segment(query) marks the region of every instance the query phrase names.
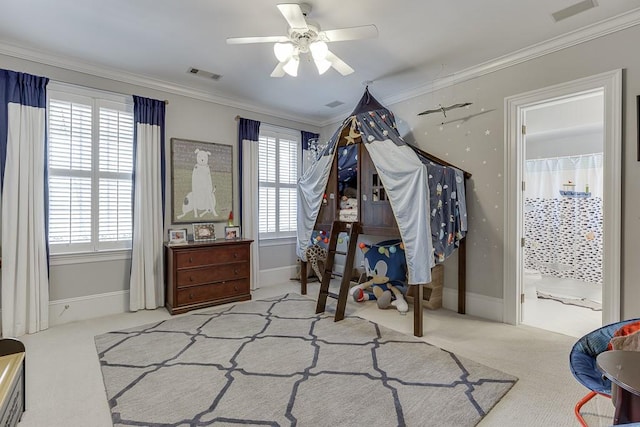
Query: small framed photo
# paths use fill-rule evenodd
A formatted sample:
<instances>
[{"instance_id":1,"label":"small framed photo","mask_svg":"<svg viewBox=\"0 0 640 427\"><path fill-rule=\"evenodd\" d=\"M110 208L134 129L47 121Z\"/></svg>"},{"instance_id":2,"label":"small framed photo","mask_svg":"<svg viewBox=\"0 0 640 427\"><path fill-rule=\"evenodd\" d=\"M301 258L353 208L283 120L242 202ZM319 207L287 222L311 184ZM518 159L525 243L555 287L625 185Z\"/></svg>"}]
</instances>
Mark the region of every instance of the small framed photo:
<instances>
[{"instance_id":1,"label":"small framed photo","mask_svg":"<svg viewBox=\"0 0 640 427\"><path fill-rule=\"evenodd\" d=\"M216 239L215 234L215 223L197 223L193 225L193 231L194 241L201 241L212 240Z\"/></svg>"},{"instance_id":2,"label":"small framed photo","mask_svg":"<svg viewBox=\"0 0 640 427\"><path fill-rule=\"evenodd\" d=\"M169 239L168 243L171 244L180 244L187 243L187 229L171 229L168 231L169 235Z\"/></svg>"},{"instance_id":3,"label":"small framed photo","mask_svg":"<svg viewBox=\"0 0 640 427\"><path fill-rule=\"evenodd\" d=\"M226 226L225 229L225 239L228 240L238 239L241 237L240 228L239 226Z\"/></svg>"}]
</instances>

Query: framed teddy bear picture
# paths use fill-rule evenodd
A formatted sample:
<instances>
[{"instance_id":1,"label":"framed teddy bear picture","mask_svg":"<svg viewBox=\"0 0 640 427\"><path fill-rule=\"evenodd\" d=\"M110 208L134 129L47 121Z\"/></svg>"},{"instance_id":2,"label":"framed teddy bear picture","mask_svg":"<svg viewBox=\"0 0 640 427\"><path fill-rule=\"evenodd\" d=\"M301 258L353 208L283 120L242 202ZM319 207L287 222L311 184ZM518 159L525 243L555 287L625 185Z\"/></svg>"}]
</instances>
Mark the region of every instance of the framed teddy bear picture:
<instances>
[{"instance_id":1,"label":"framed teddy bear picture","mask_svg":"<svg viewBox=\"0 0 640 427\"><path fill-rule=\"evenodd\" d=\"M205 223L221 221L226 221L233 206L233 150L231 145L189 140L177 138L171 138L171 189L172 223Z\"/></svg>"}]
</instances>

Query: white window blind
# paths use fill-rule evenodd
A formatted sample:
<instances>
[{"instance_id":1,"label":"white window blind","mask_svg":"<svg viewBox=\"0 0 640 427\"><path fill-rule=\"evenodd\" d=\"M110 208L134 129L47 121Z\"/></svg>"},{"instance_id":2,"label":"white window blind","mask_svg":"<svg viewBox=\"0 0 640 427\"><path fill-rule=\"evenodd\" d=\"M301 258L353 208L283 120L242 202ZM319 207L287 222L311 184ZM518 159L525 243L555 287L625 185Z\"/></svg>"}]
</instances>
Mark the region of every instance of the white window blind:
<instances>
[{"instance_id":1,"label":"white window blind","mask_svg":"<svg viewBox=\"0 0 640 427\"><path fill-rule=\"evenodd\" d=\"M296 219L297 205L297 180L299 175L300 137L292 130L261 126L259 142L259 159L258 163L259 189L259 234L261 238L295 237L297 225Z\"/></svg>"},{"instance_id":2,"label":"white window blind","mask_svg":"<svg viewBox=\"0 0 640 427\"><path fill-rule=\"evenodd\" d=\"M133 133L134 128L132 106L123 100L104 99L102 92L83 91L79 89L69 92L49 91L48 115L49 147L48 155L49 169L49 242L52 253L75 253L130 248L132 233L132 211Z\"/></svg>"}]
</instances>

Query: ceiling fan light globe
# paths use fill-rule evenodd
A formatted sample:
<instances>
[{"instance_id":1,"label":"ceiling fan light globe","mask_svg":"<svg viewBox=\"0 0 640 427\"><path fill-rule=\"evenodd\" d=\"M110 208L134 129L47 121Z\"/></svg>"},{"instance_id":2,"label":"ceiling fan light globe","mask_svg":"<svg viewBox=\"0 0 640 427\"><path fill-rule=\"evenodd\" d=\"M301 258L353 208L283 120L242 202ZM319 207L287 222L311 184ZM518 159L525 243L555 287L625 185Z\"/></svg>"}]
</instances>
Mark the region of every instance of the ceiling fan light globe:
<instances>
[{"instance_id":1,"label":"ceiling fan light globe","mask_svg":"<svg viewBox=\"0 0 640 427\"><path fill-rule=\"evenodd\" d=\"M292 56L286 64L284 65L283 70L288 74L293 77L297 77L297 73L299 64L299 58L296 56Z\"/></svg>"},{"instance_id":2,"label":"ceiling fan light globe","mask_svg":"<svg viewBox=\"0 0 640 427\"><path fill-rule=\"evenodd\" d=\"M331 68L332 63L329 61L325 59L315 59L314 57L314 61L320 75L324 74L329 68Z\"/></svg>"},{"instance_id":3,"label":"ceiling fan light globe","mask_svg":"<svg viewBox=\"0 0 640 427\"><path fill-rule=\"evenodd\" d=\"M294 47L291 43L274 43L274 53L279 62L285 62L289 61L293 53Z\"/></svg>"},{"instance_id":4,"label":"ceiling fan light globe","mask_svg":"<svg viewBox=\"0 0 640 427\"><path fill-rule=\"evenodd\" d=\"M327 55L328 51L328 46L323 40L318 40L310 44L309 48L311 51L313 57L316 61L325 59Z\"/></svg>"}]
</instances>

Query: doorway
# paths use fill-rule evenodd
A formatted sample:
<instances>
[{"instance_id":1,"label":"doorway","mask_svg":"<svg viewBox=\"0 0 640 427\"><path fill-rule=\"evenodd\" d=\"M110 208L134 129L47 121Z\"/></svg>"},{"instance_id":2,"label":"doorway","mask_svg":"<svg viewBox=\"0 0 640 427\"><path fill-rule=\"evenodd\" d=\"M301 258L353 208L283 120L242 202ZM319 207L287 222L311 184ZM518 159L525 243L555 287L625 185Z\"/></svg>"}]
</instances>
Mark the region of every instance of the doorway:
<instances>
[{"instance_id":1,"label":"doorway","mask_svg":"<svg viewBox=\"0 0 640 427\"><path fill-rule=\"evenodd\" d=\"M506 183L504 278L504 321L515 325L523 323L575 336L580 336L600 325L618 321L620 314L620 229L621 207L620 185L621 143L621 69L611 72L511 97L505 99L506 136L505 159ZM579 288L578 292L566 290L574 285L563 279L584 281L601 281L601 286L601 315L591 316L593 324L576 318L574 327L556 329L558 321L549 322L551 313L545 312L536 317L536 307L531 302L562 305L569 299L597 300L592 288ZM602 150L600 156L586 138L576 138L577 142L564 144L549 141L550 134L565 136L578 130L576 126L584 133L601 129ZM530 180L544 168L569 169L566 163L574 163L573 171L557 174L555 183L525 183L527 176ZM576 114L575 108L585 108L588 103L601 105L601 125L593 123L570 126L573 122L588 114L583 111ZM591 174L588 178L576 172L576 164L583 169L589 168L600 161L602 180L601 186ZM602 206L600 224L598 229L598 215L591 210L583 215L575 208L596 203L599 196ZM591 260L582 253L586 247L597 248L599 239L601 247L601 262ZM575 229L577 216L587 218L585 232ZM557 118L562 117L561 110L567 110L567 126L559 126ZM569 318L566 314L577 307L559 310L559 318ZM534 221L538 224L527 223L527 219ZM556 125L548 124L554 118ZM544 282L549 276L552 280Z\"/></svg>"},{"instance_id":2,"label":"doorway","mask_svg":"<svg viewBox=\"0 0 640 427\"><path fill-rule=\"evenodd\" d=\"M524 302L521 311L520 323L576 337L580 337L602 325L602 278L603 208L602 204L603 186L603 133L604 101L602 88L522 107L523 121L526 127L522 140L524 157L523 172L523 283Z\"/></svg>"}]
</instances>

